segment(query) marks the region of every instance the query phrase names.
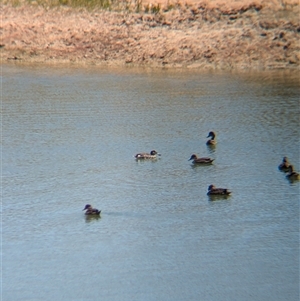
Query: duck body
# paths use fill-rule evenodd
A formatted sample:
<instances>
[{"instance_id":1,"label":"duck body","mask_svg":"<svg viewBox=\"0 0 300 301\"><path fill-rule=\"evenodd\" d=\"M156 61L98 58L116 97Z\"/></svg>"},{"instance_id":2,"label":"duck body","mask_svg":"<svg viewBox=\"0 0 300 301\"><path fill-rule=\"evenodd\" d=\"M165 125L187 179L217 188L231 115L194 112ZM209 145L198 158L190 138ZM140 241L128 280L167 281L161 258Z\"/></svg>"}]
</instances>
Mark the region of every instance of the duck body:
<instances>
[{"instance_id":1,"label":"duck body","mask_svg":"<svg viewBox=\"0 0 300 301\"><path fill-rule=\"evenodd\" d=\"M288 157L283 157L282 163L278 166L278 169L282 171L287 172L289 171L290 164L287 158Z\"/></svg>"},{"instance_id":2,"label":"duck body","mask_svg":"<svg viewBox=\"0 0 300 301\"><path fill-rule=\"evenodd\" d=\"M300 180L300 174L295 171L294 170L293 166L291 164L289 167L288 174L286 175L287 179L294 181L295 180Z\"/></svg>"},{"instance_id":3,"label":"duck body","mask_svg":"<svg viewBox=\"0 0 300 301\"><path fill-rule=\"evenodd\" d=\"M206 157L198 158L196 154L192 154L189 160L187 161L194 160L192 161L194 165L195 164L210 164L215 160L208 157Z\"/></svg>"},{"instance_id":4,"label":"duck body","mask_svg":"<svg viewBox=\"0 0 300 301\"><path fill-rule=\"evenodd\" d=\"M212 146L216 145L216 143L217 143L215 139L216 135L215 132L211 131L210 131L207 137L208 139L210 136L211 140L210 138L206 143L207 145Z\"/></svg>"},{"instance_id":5,"label":"duck body","mask_svg":"<svg viewBox=\"0 0 300 301\"><path fill-rule=\"evenodd\" d=\"M135 155L135 158L138 159L157 159L157 156L161 156L160 155L157 151L153 150L149 153L139 153Z\"/></svg>"},{"instance_id":6,"label":"duck body","mask_svg":"<svg viewBox=\"0 0 300 301\"><path fill-rule=\"evenodd\" d=\"M87 204L83 210L83 211L87 211L85 213L85 215L94 216L99 216L101 212L101 210L99 210L95 208L94 208L89 204Z\"/></svg>"},{"instance_id":7,"label":"duck body","mask_svg":"<svg viewBox=\"0 0 300 301\"><path fill-rule=\"evenodd\" d=\"M221 196L227 196L231 194L231 191L227 190L229 189L221 188L217 188L213 185L211 185L208 187L208 191L207 195L214 196L212 195Z\"/></svg>"}]
</instances>

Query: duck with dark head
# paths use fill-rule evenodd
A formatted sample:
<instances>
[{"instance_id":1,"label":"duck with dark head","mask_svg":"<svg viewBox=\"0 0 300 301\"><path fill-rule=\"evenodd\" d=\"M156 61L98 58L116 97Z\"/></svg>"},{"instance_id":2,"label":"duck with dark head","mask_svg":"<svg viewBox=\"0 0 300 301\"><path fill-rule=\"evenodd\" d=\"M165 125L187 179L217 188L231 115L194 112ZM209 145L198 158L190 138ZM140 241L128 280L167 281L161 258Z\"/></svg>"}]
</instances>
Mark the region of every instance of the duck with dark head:
<instances>
[{"instance_id":1,"label":"duck with dark head","mask_svg":"<svg viewBox=\"0 0 300 301\"><path fill-rule=\"evenodd\" d=\"M149 153L139 153L134 156L137 160L150 159L157 159L157 155L158 156L162 155L160 154L155 150L153 150Z\"/></svg>"},{"instance_id":2,"label":"duck with dark head","mask_svg":"<svg viewBox=\"0 0 300 301\"><path fill-rule=\"evenodd\" d=\"M231 193L232 192L225 188L216 188L215 185L211 184L210 186L209 184L207 195L212 196L229 196Z\"/></svg>"},{"instance_id":3,"label":"duck with dark head","mask_svg":"<svg viewBox=\"0 0 300 301\"><path fill-rule=\"evenodd\" d=\"M284 172L288 172L289 170L290 164L287 157L283 157L282 163L278 166L278 169Z\"/></svg>"},{"instance_id":4,"label":"duck with dark head","mask_svg":"<svg viewBox=\"0 0 300 301\"><path fill-rule=\"evenodd\" d=\"M215 137L216 139L216 135L215 132L211 131L210 131L207 137L208 139L210 136L211 140L210 138L206 143L206 145L211 146L215 146L217 142L216 143Z\"/></svg>"},{"instance_id":5,"label":"duck with dark head","mask_svg":"<svg viewBox=\"0 0 300 301\"><path fill-rule=\"evenodd\" d=\"M85 215L90 216L100 216L101 210L99 210L95 208L94 208L89 204L88 204L84 207L83 211L85 211Z\"/></svg>"},{"instance_id":6,"label":"duck with dark head","mask_svg":"<svg viewBox=\"0 0 300 301\"><path fill-rule=\"evenodd\" d=\"M189 160L188 161L192 160L193 164L211 164L214 160L214 159L207 157L202 157L198 158L196 154L192 154Z\"/></svg>"}]
</instances>

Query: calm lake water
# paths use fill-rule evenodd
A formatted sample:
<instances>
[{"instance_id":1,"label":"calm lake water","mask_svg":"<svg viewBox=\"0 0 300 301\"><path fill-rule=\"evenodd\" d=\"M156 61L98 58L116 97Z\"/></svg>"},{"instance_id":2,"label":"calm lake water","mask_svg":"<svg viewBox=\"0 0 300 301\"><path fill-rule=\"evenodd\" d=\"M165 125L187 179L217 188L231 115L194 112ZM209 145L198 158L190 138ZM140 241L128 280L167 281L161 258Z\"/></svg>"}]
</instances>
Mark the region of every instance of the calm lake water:
<instances>
[{"instance_id":1,"label":"calm lake water","mask_svg":"<svg viewBox=\"0 0 300 301\"><path fill-rule=\"evenodd\" d=\"M283 156L287 156L299 172L299 166L299 97L300 93L299 78L286 72L233 73L169 70L50 67L3 65L2 73L2 301L131 301L135 300L172 301L234 301L299 300L299 182L289 182L278 168ZM233 195L226 199L210 200L206 194L210 184L231 189ZM159 160L138 163L133 156L138 152L150 152L153 148L162 154ZM194 167L188 160L193 153L214 158L214 164ZM82 210L88 202L102 211L100 219L86 219ZM217 133L217 146L213 149L206 147L207 135L212 129Z\"/></svg>"}]
</instances>

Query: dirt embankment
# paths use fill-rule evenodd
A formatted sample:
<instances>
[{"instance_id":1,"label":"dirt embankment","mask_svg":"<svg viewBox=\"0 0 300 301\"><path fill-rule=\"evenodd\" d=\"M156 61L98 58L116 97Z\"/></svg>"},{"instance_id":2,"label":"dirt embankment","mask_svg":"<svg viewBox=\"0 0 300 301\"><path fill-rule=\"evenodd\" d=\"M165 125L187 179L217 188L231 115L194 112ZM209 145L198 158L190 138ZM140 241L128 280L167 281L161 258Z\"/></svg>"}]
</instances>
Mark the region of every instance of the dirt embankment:
<instances>
[{"instance_id":1,"label":"dirt embankment","mask_svg":"<svg viewBox=\"0 0 300 301\"><path fill-rule=\"evenodd\" d=\"M189 4L178 4L170 9L161 2L160 11L156 13L134 12L89 11L82 9L59 7L50 9L32 5L13 6L5 3L0 6L2 18L0 32L1 62L17 61L28 62L56 63L65 62L95 64L127 64L152 66L239 69L266 69L283 68L298 69L300 60L300 37L299 0L275 1L242 0L232 1L223 1L219 0L203 1L190 0Z\"/></svg>"}]
</instances>

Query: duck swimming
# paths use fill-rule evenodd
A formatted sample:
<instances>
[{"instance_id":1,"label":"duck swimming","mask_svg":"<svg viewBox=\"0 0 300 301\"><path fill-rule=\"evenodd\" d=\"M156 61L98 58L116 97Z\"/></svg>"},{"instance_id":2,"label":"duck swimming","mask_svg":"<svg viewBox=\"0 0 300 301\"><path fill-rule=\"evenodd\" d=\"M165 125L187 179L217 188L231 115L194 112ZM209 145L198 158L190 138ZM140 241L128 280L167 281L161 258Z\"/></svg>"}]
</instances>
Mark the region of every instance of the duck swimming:
<instances>
[{"instance_id":1,"label":"duck swimming","mask_svg":"<svg viewBox=\"0 0 300 301\"><path fill-rule=\"evenodd\" d=\"M99 216L101 212L101 210L99 210L95 208L94 208L89 204L87 204L83 210L84 212L86 209L85 215L90 215Z\"/></svg>"},{"instance_id":2,"label":"duck swimming","mask_svg":"<svg viewBox=\"0 0 300 301\"><path fill-rule=\"evenodd\" d=\"M289 165L289 169L288 172L289 172L286 176L288 179L293 181L294 180L300 180L300 174L295 171L294 172L294 168L293 165Z\"/></svg>"},{"instance_id":3,"label":"duck swimming","mask_svg":"<svg viewBox=\"0 0 300 301\"><path fill-rule=\"evenodd\" d=\"M196 154L192 154L189 160L187 161L193 160L193 164L210 164L215 160L208 157L206 157L198 158Z\"/></svg>"},{"instance_id":4,"label":"duck swimming","mask_svg":"<svg viewBox=\"0 0 300 301\"><path fill-rule=\"evenodd\" d=\"M287 157L283 157L282 163L278 166L278 169L282 171L287 172L289 171L290 164Z\"/></svg>"},{"instance_id":5,"label":"duck swimming","mask_svg":"<svg viewBox=\"0 0 300 301\"><path fill-rule=\"evenodd\" d=\"M157 159L157 155L158 156L162 155L157 152L158 151L153 150L149 153L139 153L135 155L135 158L138 159Z\"/></svg>"},{"instance_id":6,"label":"duck swimming","mask_svg":"<svg viewBox=\"0 0 300 301\"><path fill-rule=\"evenodd\" d=\"M210 131L207 137L207 138L211 137L211 139L209 139L206 143L206 144L212 146L217 144L215 143L217 143L215 139L216 135L215 132L211 131Z\"/></svg>"},{"instance_id":7,"label":"duck swimming","mask_svg":"<svg viewBox=\"0 0 300 301\"><path fill-rule=\"evenodd\" d=\"M227 189L221 188L217 188L213 185L209 185L208 190L207 196L208 195L218 195L227 196L231 194L231 192Z\"/></svg>"}]
</instances>

